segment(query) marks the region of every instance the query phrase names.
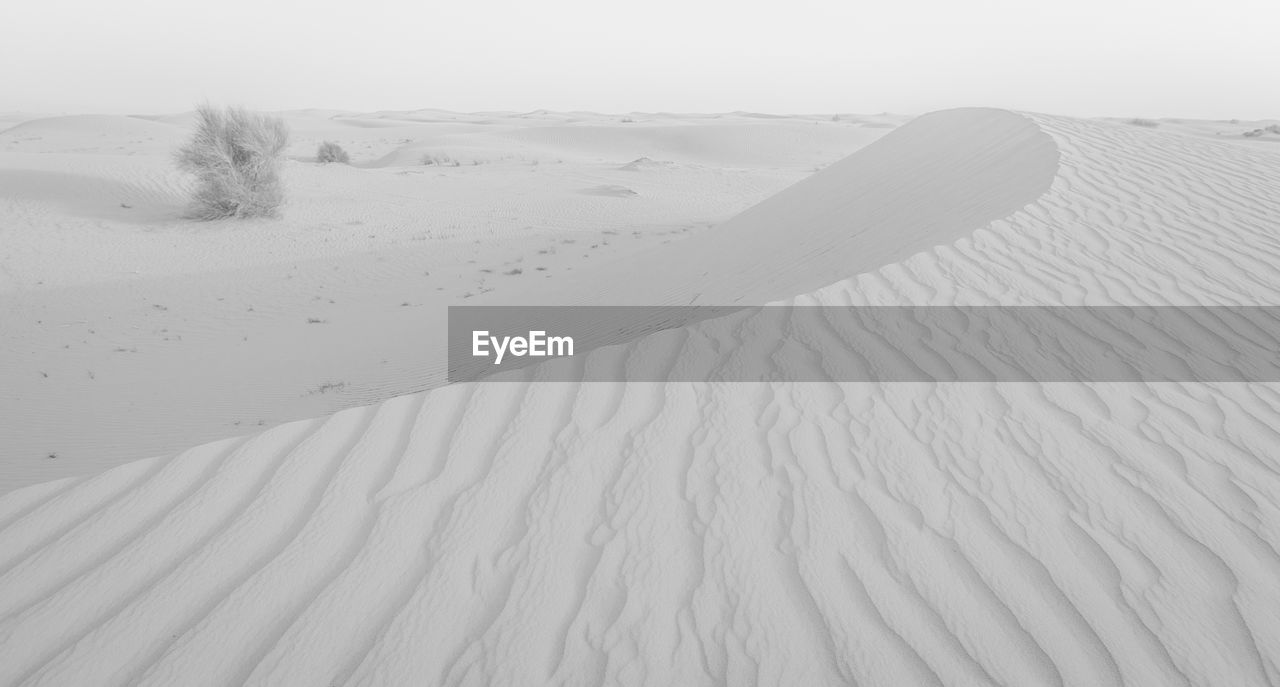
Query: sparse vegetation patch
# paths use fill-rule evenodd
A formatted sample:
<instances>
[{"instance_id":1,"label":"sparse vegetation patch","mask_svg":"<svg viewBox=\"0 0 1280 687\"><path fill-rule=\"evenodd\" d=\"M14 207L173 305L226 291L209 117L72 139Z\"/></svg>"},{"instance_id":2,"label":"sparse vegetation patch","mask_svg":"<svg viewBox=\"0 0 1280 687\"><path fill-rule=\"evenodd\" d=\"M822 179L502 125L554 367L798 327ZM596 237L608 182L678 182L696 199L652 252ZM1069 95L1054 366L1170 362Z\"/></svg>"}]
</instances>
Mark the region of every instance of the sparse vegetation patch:
<instances>
[{"instance_id":1,"label":"sparse vegetation patch","mask_svg":"<svg viewBox=\"0 0 1280 687\"><path fill-rule=\"evenodd\" d=\"M324 141L319 146L317 152L317 162L324 164L332 163L349 164L350 160L349 155L341 146L336 143L329 141Z\"/></svg>"},{"instance_id":2,"label":"sparse vegetation patch","mask_svg":"<svg viewBox=\"0 0 1280 687\"><path fill-rule=\"evenodd\" d=\"M423 155L422 164L428 166L447 166L456 167L461 166L461 162L453 158L447 154L433 154L429 153Z\"/></svg>"},{"instance_id":3,"label":"sparse vegetation patch","mask_svg":"<svg viewBox=\"0 0 1280 687\"><path fill-rule=\"evenodd\" d=\"M280 159L288 140L288 129L281 119L251 112L235 107L221 109L205 104L196 110L196 128L191 140L176 153L179 168L195 176L196 182L188 217L201 220L276 216L285 196L279 174Z\"/></svg>"}]
</instances>

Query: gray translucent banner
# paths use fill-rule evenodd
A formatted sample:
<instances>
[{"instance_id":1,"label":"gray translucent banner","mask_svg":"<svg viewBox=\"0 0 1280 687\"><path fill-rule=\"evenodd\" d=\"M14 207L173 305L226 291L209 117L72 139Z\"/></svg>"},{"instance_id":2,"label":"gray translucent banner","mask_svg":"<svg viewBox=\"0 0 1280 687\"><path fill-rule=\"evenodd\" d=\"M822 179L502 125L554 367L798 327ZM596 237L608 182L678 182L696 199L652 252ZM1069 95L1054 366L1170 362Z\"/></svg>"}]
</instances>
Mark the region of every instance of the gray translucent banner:
<instances>
[{"instance_id":1,"label":"gray translucent banner","mask_svg":"<svg viewBox=\"0 0 1280 687\"><path fill-rule=\"evenodd\" d=\"M1177 381L1181 382L1280 381L1280 306L834 306L546 307L466 306L449 308L448 365L450 382L536 379L546 381L855 381L881 382L1028 381Z\"/></svg>"}]
</instances>

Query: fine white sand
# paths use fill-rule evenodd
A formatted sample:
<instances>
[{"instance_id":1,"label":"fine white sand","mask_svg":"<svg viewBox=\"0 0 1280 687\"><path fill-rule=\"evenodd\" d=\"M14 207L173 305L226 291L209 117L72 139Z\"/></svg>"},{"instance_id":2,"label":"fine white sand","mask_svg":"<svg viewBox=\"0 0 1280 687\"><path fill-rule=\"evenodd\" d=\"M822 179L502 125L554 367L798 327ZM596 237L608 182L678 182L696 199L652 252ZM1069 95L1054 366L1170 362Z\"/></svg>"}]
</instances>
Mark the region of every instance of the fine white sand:
<instances>
[{"instance_id":1,"label":"fine white sand","mask_svg":"<svg viewBox=\"0 0 1280 687\"><path fill-rule=\"evenodd\" d=\"M35 485L0 497L0 684L368 684L873 684L1262 685L1280 682L1280 434L1280 388L1273 384L850 384L583 384L541 381L534 365L517 382L448 385L78 477ZM1280 152L1271 144L1119 123L973 109L921 117L722 224L538 286L477 295L481 302L564 302L919 304L1279 304ZM586 365L673 354L671 332L592 353ZM424 319L365 335L431 341ZM582 148L601 145L591 134L568 138L551 128L541 141ZM440 373L423 364L400 370L429 387Z\"/></svg>"},{"instance_id":2,"label":"fine white sand","mask_svg":"<svg viewBox=\"0 0 1280 687\"><path fill-rule=\"evenodd\" d=\"M22 484L84 473L134 459L417 391L438 384L432 341L447 305L520 294L688 237L739 212L884 135L900 118L890 116L765 118L757 115L456 114L433 111L362 114L308 111L282 113L295 135L285 170L290 200L280 220L197 223L180 218L188 181L172 164L172 152L188 134L191 115L156 118L89 116L20 119L0 134L0 250L0 413L1 493ZM336 141L351 153L353 165L317 165L312 159L321 140ZM460 164L423 165L427 155Z\"/></svg>"}]
</instances>

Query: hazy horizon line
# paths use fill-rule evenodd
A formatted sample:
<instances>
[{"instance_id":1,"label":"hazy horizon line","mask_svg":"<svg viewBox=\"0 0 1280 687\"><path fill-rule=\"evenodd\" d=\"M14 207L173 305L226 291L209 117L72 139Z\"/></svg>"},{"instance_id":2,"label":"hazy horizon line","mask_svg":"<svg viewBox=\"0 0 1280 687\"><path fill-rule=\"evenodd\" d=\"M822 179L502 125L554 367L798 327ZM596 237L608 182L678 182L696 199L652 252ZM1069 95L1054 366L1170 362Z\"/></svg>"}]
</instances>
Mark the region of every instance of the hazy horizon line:
<instances>
[{"instance_id":1,"label":"hazy horizon line","mask_svg":"<svg viewBox=\"0 0 1280 687\"><path fill-rule=\"evenodd\" d=\"M1116 119L1141 118L1157 120L1214 121L1227 123L1241 121L1280 121L1280 113L1270 116L1207 117L1190 115L1138 113L1078 114L994 105L961 105L916 111L801 110L739 109L717 110L646 109L619 110L576 108L558 108L506 109L502 108L460 109L430 106L403 108L394 107L370 109L322 106L284 107L260 107L232 100L208 99L194 103L189 109L162 111L126 110L122 108L82 106L71 108L29 109L17 108L0 110L0 116L25 115L56 116L94 116L156 117L188 114L204 103L240 107L261 112L282 114L321 111L355 115L369 115L385 113L408 113L428 111L460 115L496 115L577 114L607 117L646 116L714 116L737 115L775 117L779 118L823 116L916 117L932 112L969 108L990 109L1074 117L1085 119Z\"/></svg>"}]
</instances>

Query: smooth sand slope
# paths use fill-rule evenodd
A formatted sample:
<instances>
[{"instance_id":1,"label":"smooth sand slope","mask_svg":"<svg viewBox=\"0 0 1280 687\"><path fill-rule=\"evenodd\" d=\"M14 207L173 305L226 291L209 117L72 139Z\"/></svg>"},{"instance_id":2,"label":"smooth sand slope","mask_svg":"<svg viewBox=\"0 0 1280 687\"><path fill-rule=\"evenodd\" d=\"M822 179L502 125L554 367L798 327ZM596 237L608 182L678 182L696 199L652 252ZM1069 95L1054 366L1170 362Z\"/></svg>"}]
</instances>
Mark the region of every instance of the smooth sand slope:
<instances>
[{"instance_id":1,"label":"smooth sand slope","mask_svg":"<svg viewBox=\"0 0 1280 687\"><path fill-rule=\"evenodd\" d=\"M894 117L760 117L745 115L460 114L430 111L363 114L305 110L282 114L294 133L284 170L291 200L278 220L200 223L181 219L188 179L174 169L171 153L189 132L191 116L155 117L88 116L30 118L0 132L0 329L0 457L0 494L21 485L100 470L120 463L430 388L439 356L425 346L449 304L510 296L574 278L597 264L617 264L644 250L672 244L715 225L884 135ZM317 165L312 158L321 140L334 140L351 152L352 165Z\"/></svg>"},{"instance_id":2,"label":"smooth sand slope","mask_svg":"<svg viewBox=\"0 0 1280 687\"><path fill-rule=\"evenodd\" d=\"M89 477L41 484L0 496L0 684L320 685L489 684L1262 685L1280 683L1280 458L1280 388L1266 384L585 384L540 382L535 366L519 382L452 385L120 467ZM1280 156L1276 152L1117 124L969 109L933 115L853 156L889 161L916 157L938 199L923 216L916 193L865 198L839 185L790 209L801 222L782 224L788 209L771 201L751 211L801 249L770 256L775 235L762 230L740 245L682 243L689 264L770 264L757 295L801 285L785 302L847 304L1278 304ZM614 364L616 357L674 355L710 322L594 352L587 364ZM825 285L823 253L848 251L847 242L881 250ZM985 163L945 152L983 134L1010 144ZM711 271L705 280L650 287L675 304L699 294L673 292L677 284L718 284ZM818 220L861 212L847 235ZM737 290L748 275L728 272L723 289Z\"/></svg>"},{"instance_id":3,"label":"smooth sand slope","mask_svg":"<svg viewBox=\"0 0 1280 687\"><path fill-rule=\"evenodd\" d=\"M551 235L618 233L617 244L657 242L684 226L720 221L882 136L903 118L792 118L765 120L742 115L617 117L601 115L473 115L405 113L355 114L307 111L279 113L292 131L284 173L290 197L281 219L201 224L181 219L190 180L174 168L172 154L191 132L192 116L144 117L94 115L36 118L9 126L0 119L0 227L7 251L0 255L0 292L64 287L134 278L193 274L344 256L356 251L423 248L422 242L507 240ZM351 153L351 165L316 165L316 145L325 140L337 142Z\"/></svg>"}]
</instances>

